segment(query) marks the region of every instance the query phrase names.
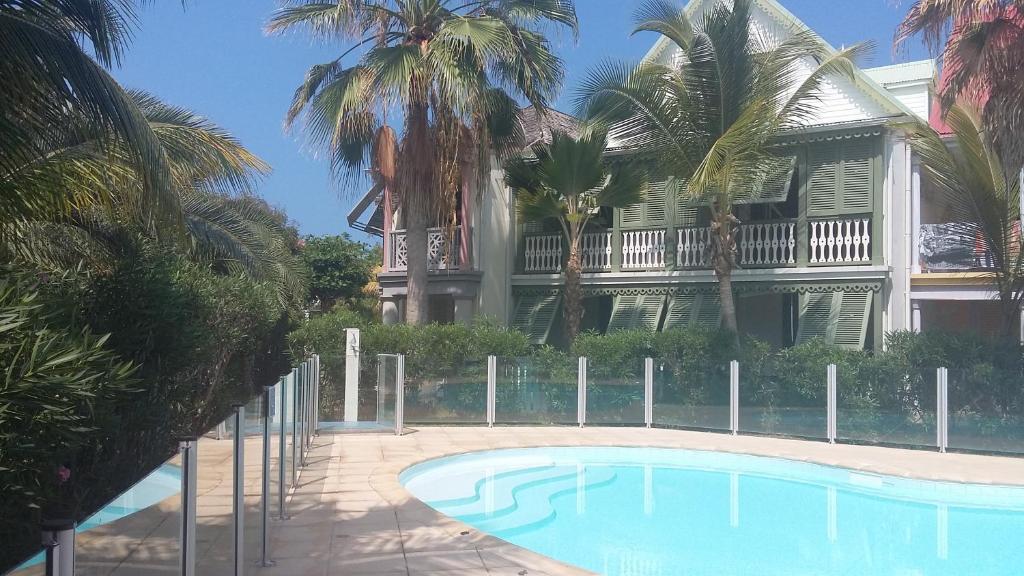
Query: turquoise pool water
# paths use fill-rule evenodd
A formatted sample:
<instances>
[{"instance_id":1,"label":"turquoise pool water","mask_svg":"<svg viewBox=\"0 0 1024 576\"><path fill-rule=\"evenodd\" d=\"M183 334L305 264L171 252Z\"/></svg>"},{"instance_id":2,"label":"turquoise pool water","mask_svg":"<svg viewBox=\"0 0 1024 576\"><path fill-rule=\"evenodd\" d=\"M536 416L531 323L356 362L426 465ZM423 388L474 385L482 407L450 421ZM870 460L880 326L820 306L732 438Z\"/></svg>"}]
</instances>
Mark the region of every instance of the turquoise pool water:
<instances>
[{"instance_id":1,"label":"turquoise pool water","mask_svg":"<svg viewBox=\"0 0 1024 576\"><path fill-rule=\"evenodd\" d=\"M919 481L770 458L709 452L645 448L541 448L491 451L444 458L416 465L403 473L400 480L410 492L434 508L490 534L559 560L610 576L672 575L789 576L809 575L998 576L1024 574L1024 488Z\"/></svg>"},{"instance_id":2,"label":"turquoise pool water","mask_svg":"<svg viewBox=\"0 0 1024 576\"><path fill-rule=\"evenodd\" d=\"M78 525L77 531L82 532L101 525L109 523L144 509L180 492L181 484L181 472L179 467L171 464L164 464L152 472L107 505ZM27 568L44 561L45 555L40 553L21 565L18 569Z\"/></svg>"}]
</instances>

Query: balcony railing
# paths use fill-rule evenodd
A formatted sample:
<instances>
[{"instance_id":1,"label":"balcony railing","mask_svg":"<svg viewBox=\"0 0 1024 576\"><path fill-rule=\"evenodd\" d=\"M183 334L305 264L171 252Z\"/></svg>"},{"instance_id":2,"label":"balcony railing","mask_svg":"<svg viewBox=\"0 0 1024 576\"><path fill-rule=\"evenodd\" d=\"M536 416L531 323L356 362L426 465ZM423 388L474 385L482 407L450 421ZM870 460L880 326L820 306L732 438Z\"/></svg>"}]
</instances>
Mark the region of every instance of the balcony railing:
<instances>
[{"instance_id":1,"label":"balcony railing","mask_svg":"<svg viewBox=\"0 0 1024 576\"><path fill-rule=\"evenodd\" d=\"M528 273L560 273L567 253L562 234L549 234L547 235L532 235L525 238L524 270ZM582 234L580 252L582 270L587 272L610 271L612 267L612 231L607 231Z\"/></svg>"},{"instance_id":2,"label":"balcony railing","mask_svg":"<svg viewBox=\"0 0 1024 576\"><path fill-rule=\"evenodd\" d=\"M867 217L858 217L854 218L840 218L810 221L810 264L840 264L863 263L871 261L871 220Z\"/></svg>"},{"instance_id":3,"label":"balcony railing","mask_svg":"<svg viewBox=\"0 0 1024 576\"><path fill-rule=\"evenodd\" d=\"M761 222L740 225L737 234L736 247L738 265L745 267L770 267L794 265L797 257L796 220ZM711 267L710 255L711 231L710 227L693 227L677 229L677 266L681 268L702 269Z\"/></svg>"},{"instance_id":4,"label":"balcony railing","mask_svg":"<svg viewBox=\"0 0 1024 576\"><path fill-rule=\"evenodd\" d=\"M736 236L736 263L742 268L774 268L802 266L855 265L872 263L872 222L869 216L806 220L791 219L747 223L739 226ZM704 270L712 268L711 253L711 227L685 227L608 231L584 235L581 249L583 268L587 272L618 271ZM567 251L560 234L526 236L523 272L528 273L561 273ZM799 230L806 230L802 245ZM668 260L674 251L675 263Z\"/></svg>"},{"instance_id":5,"label":"balcony railing","mask_svg":"<svg viewBox=\"0 0 1024 576\"><path fill-rule=\"evenodd\" d=\"M427 235L427 257L429 270L459 269L459 255L461 247L461 226L456 226L454 230L454 241L445 242L445 229L439 228L429 228ZM396 230L391 233L388 263L388 270L393 271L406 271L408 264L408 252L406 234L406 230Z\"/></svg>"}]
</instances>

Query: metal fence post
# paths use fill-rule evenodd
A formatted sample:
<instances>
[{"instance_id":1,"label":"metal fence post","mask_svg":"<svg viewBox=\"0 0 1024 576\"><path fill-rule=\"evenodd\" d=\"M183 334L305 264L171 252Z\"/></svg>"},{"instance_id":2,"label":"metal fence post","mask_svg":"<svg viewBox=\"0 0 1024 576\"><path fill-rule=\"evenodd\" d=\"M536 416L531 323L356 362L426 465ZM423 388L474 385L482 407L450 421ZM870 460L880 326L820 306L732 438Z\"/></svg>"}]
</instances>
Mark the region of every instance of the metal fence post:
<instances>
[{"instance_id":1,"label":"metal fence post","mask_svg":"<svg viewBox=\"0 0 1024 576\"><path fill-rule=\"evenodd\" d=\"M245 419L245 406L237 403L234 407L233 462L232 474L233 482L232 494L233 540L233 563L235 576L244 576L244 543L245 521L244 476L245 472L244 459Z\"/></svg>"},{"instance_id":2,"label":"metal fence post","mask_svg":"<svg viewBox=\"0 0 1024 576\"><path fill-rule=\"evenodd\" d=\"M837 365L828 363L827 368L827 436L829 443L834 444L837 436Z\"/></svg>"},{"instance_id":3,"label":"metal fence post","mask_svg":"<svg viewBox=\"0 0 1024 576\"><path fill-rule=\"evenodd\" d=\"M75 576L75 521L71 519L52 519L41 522L42 538L42 544L45 548L45 576Z\"/></svg>"},{"instance_id":4,"label":"metal fence post","mask_svg":"<svg viewBox=\"0 0 1024 576\"><path fill-rule=\"evenodd\" d=\"M269 539L270 503L269 499L270 485L271 437L272 419L273 415L269 408L272 396L272 387L266 387L262 396L263 405L262 410L263 419L262 436L261 492L260 506L261 516L260 526L261 548L261 565L265 567L274 566L269 557Z\"/></svg>"},{"instance_id":5,"label":"metal fence post","mask_svg":"<svg viewBox=\"0 0 1024 576\"><path fill-rule=\"evenodd\" d=\"M287 453L286 450L287 444L286 440L287 436L286 426L287 414L287 377L283 377L277 382L280 388L279 395L279 408L278 459L278 520L286 520L285 510L286 474L285 475Z\"/></svg>"},{"instance_id":6,"label":"metal fence post","mask_svg":"<svg viewBox=\"0 0 1024 576\"><path fill-rule=\"evenodd\" d=\"M487 408L486 410L488 427L493 427L495 422L496 394L496 356L490 355L487 359Z\"/></svg>"},{"instance_id":7,"label":"metal fence post","mask_svg":"<svg viewBox=\"0 0 1024 576\"><path fill-rule=\"evenodd\" d=\"M405 373L405 355L398 355L396 362L396 398L395 417L396 435L401 436L404 430L404 395Z\"/></svg>"},{"instance_id":8,"label":"metal fence post","mask_svg":"<svg viewBox=\"0 0 1024 576\"><path fill-rule=\"evenodd\" d=\"M649 357L644 359L644 414L645 424L648 429L653 425L653 391L654 369L654 359Z\"/></svg>"},{"instance_id":9,"label":"metal fence post","mask_svg":"<svg viewBox=\"0 0 1024 576\"><path fill-rule=\"evenodd\" d=\"M319 419L320 417L319 408L321 376L320 367L320 359L319 355L314 355L314 387L315 391L314 398L314 433L319 437Z\"/></svg>"},{"instance_id":10,"label":"metal fence post","mask_svg":"<svg viewBox=\"0 0 1024 576\"><path fill-rule=\"evenodd\" d=\"M587 399L586 395L587 389L587 357L578 357L578 389L577 393L578 399L578 424L581 428L585 426L586 420L586 409Z\"/></svg>"},{"instance_id":11,"label":"metal fence post","mask_svg":"<svg viewBox=\"0 0 1024 576\"><path fill-rule=\"evenodd\" d=\"M734 360L730 362L730 430L733 435L737 435L739 430L739 365L738 361Z\"/></svg>"},{"instance_id":12,"label":"metal fence post","mask_svg":"<svg viewBox=\"0 0 1024 576\"><path fill-rule=\"evenodd\" d=\"M948 446L948 370L944 367L939 367L936 372L937 394L936 417L936 425L937 447L941 453L945 453Z\"/></svg>"},{"instance_id":13,"label":"metal fence post","mask_svg":"<svg viewBox=\"0 0 1024 576\"><path fill-rule=\"evenodd\" d=\"M179 573L183 576L195 576L196 564L196 525L197 471L197 438L187 438L179 441L179 450L181 465L181 484L179 542Z\"/></svg>"},{"instance_id":14,"label":"metal fence post","mask_svg":"<svg viewBox=\"0 0 1024 576\"><path fill-rule=\"evenodd\" d=\"M294 486L297 481L298 453L299 449L298 445L299 441L298 437L300 408L299 401L298 368L293 368L291 374L293 411L291 425L291 460L292 464L291 469L291 485Z\"/></svg>"}]
</instances>

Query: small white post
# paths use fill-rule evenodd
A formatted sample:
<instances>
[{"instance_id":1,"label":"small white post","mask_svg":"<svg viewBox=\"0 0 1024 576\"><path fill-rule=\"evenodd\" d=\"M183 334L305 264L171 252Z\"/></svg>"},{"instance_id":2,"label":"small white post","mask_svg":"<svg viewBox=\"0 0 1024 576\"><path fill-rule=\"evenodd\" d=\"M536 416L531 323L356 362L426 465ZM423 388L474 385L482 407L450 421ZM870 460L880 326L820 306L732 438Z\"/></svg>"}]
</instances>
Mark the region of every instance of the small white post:
<instances>
[{"instance_id":1,"label":"small white post","mask_svg":"<svg viewBox=\"0 0 1024 576\"><path fill-rule=\"evenodd\" d=\"M41 529L42 544L45 549L45 573L49 576L75 576L75 536L76 522L71 519L55 519L42 522Z\"/></svg>"},{"instance_id":2,"label":"small white post","mask_svg":"<svg viewBox=\"0 0 1024 576\"><path fill-rule=\"evenodd\" d=\"M404 426L404 394L405 372L405 355L397 355L396 378L396 396L395 419L396 435L402 436Z\"/></svg>"},{"instance_id":3,"label":"small white post","mask_svg":"<svg viewBox=\"0 0 1024 576\"><path fill-rule=\"evenodd\" d=\"M487 422L488 427L493 427L495 422L496 388L496 356L490 355L487 359L487 389L486 400L487 404L486 408Z\"/></svg>"},{"instance_id":4,"label":"small white post","mask_svg":"<svg viewBox=\"0 0 1024 576\"><path fill-rule=\"evenodd\" d=\"M585 426L586 418L586 395L587 373L587 357L578 357L578 424L581 428Z\"/></svg>"},{"instance_id":5,"label":"small white post","mask_svg":"<svg viewBox=\"0 0 1024 576\"><path fill-rule=\"evenodd\" d=\"M344 422L356 422L358 418L358 401L360 349L360 329L351 328L346 330L345 380L344 403Z\"/></svg>"},{"instance_id":6,"label":"small white post","mask_svg":"<svg viewBox=\"0 0 1024 576\"><path fill-rule=\"evenodd\" d=\"M943 367L939 367L936 372L937 394L936 417L936 437L938 449L941 453L945 453L948 445L948 370Z\"/></svg>"},{"instance_id":7,"label":"small white post","mask_svg":"<svg viewBox=\"0 0 1024 576\"><path fill-rule=\"evenodd\" d=\"M654 359L649 357L644 360L644 412L645 424L647 428L651 428L653 423L653 390L654 368Z\"/></svg>"},{"instance_id":8,"label":"small white post","mask_svg":"<svg viewBox=\"0 0 1024 576\"><path fill-rule=\"evenodd\" d=\"M739 430L739 365L738 361L734 360L730 362L730 430L733 435L737 435Z\"/></svg>"},{"instance_id":9,"label":"small white post","mask_svg":"<svg viewBox=\"0 0 1024 576\"><path fill-rule=\"evenodd\" d=\"M830 444L834 444L837 436L837 367L834 363L827 366L827 437Z\"/></svg>"}]
</instances>

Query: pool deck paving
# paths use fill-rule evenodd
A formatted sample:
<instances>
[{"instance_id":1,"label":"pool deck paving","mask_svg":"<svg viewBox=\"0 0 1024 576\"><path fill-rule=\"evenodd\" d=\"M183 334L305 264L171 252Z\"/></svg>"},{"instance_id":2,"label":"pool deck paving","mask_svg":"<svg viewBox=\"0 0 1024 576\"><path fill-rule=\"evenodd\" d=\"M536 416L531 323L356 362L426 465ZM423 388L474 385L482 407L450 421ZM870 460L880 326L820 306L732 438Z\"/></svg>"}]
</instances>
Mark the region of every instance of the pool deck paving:
<instances>
[{"instance_id":1,"label":"pool deck paving","mask_svg":"<svg viewBox=\"0 0 1024 576\"><path fill-rule=\"evenodd\" d=\"M323 434L316 439L288 504L290 518L275 523L271 535L271 554L276 566L256 569L261 575L430 576L542 576L591 574L480 532L463 523L440 514L413 497L399 484L399 473L413 464L437 457L491 449L548 446L645 446L720 451L778 457L903 477L959 482L1024 485L1024 459L851 445L831 445L822 442L659 429L628 428L520 427L423 427L410 430L401 437L388 434Z\"/></svg>"}]
</instances>

